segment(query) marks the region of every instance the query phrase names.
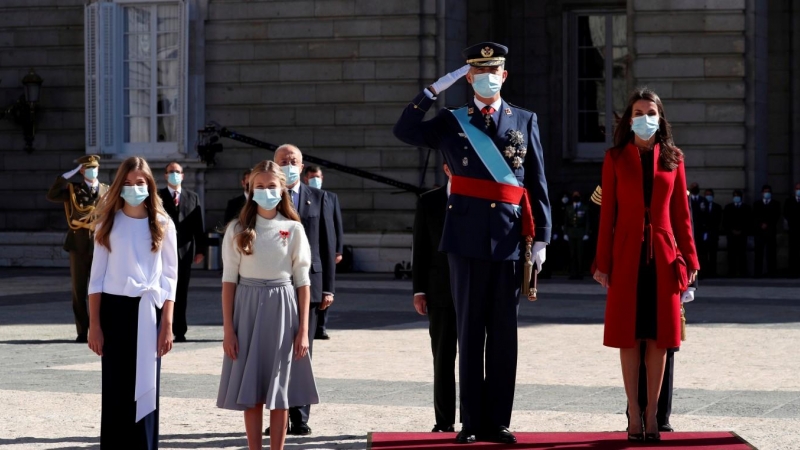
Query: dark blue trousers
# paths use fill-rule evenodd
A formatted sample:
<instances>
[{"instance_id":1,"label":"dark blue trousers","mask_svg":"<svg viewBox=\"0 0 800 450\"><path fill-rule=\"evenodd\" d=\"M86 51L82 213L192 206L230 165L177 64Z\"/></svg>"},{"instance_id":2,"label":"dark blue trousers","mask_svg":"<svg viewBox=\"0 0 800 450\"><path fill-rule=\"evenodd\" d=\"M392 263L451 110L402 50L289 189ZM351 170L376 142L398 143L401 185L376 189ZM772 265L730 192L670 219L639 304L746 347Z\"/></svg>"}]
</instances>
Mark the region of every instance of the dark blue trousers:
<instances>
[{"instance_id":1,"label":"dark blue trousers","mask_svg":"<svg viewBox=\"0 0 800 450\"><path fill-rule=\"evenodd\" d=\"M450 254L448 258L451 277L451 287L455 304L458 338L460 381L459 385L463 427L475 431L501 426L509 427L515 388L517 360L517 319L522 272L520 261L491 261L466 258Z\"/></svg>"},{"instance_id":2,"label":"dark blue trousers","mask_svg":"<svg viewBox=\"0 0 800 450\"><path fill-rule=\"evenodd\" d=\"M135 422L136 413L135 390L138 324L138 307L140 299L103 293L101 297L100 322L104 338L102 362L102 370L101 449L131 449L158 450L158 409L160 389L160 358L157 367L157 391L156 410L144 417L139 422ZM160 324L160 310L156 316Z\"/></svg>"}]
</instances>

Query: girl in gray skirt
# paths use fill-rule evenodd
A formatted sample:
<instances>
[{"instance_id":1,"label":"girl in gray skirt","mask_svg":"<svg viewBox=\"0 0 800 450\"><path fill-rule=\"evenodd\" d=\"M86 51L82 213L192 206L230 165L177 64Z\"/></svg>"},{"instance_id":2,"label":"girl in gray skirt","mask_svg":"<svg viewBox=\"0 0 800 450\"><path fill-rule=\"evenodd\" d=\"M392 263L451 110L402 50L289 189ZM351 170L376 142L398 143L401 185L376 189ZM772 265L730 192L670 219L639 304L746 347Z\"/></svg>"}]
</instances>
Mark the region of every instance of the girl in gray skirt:
<instances>
[{"instance_id":1,"label":"girl in gray skirt","mask_svg":"<svg viewBox=\"0 0 800 450\"><path fill-rule=\"evenodd\" d=\"M223 348L225 353L217 404L221 408L243 411L249 450L262 449L263 409L270 409L270 448L284 449L289 407L319 403L308 350L308 316L310 296L309 268L311 263L310 248L303 228L286 189L285 176L279 166L271 161L263 161L254 167L250 176L248 199L238 218L227 225L222 248L223 266L222 301L224 335Z\"/></svg>"}]
</instances>

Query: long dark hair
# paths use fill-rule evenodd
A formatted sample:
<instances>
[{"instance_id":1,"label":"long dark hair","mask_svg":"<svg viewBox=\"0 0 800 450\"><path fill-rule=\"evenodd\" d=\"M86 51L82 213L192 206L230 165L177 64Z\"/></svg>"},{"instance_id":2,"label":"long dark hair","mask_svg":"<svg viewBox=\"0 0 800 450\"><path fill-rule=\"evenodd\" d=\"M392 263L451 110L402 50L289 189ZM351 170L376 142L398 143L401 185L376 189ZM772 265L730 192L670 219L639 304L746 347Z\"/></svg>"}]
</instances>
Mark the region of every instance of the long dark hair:
<instances>
[{"instance_id":1,"label":"long dark hair","mask_svg":"<svg viewBox=\"0 0 800 450\"><path fill-rule=\"evenodd\" d=\"M634 104L640 100L652 101L656 104L659 115L659 128L656 134L656 142L659 143L661 148L659 160L659 164L663 169L671 171L678 167L684 156L682 151L675 146L672 135L671 127L665 115L663 105L658 95L652 90L646 87L641 87L634 90L630 97L626 108L618 124L614 134L614 149L621 150L634 139L634 134L631 128L632 110Z\"/></svg>"},{"instance_id":2,"label":"long dark hair","mask_svg":"<svg viewBox=\"0 0 800 450\"><path fill-rule=\"evenodd\" d=\"M253 243L256 238L256 233L255 228L258 209L258 204L253 200L254 184L253 180L262 173L271 173L278 178L281 191L281 199L276 208L278 212L287 218L294 221L300 222L300 218L293 205L288 191L286 188L286 179L285 175L278 164L268 159L257 164L252 170L250 174L250 182L248 188L248 198L237 220L231 222L228 226L238 225L239 230L235 236L235 240L239 251L245 255L251 255L253 252Z\"/></svg>"},{"instance_id":3,"label":"long dark hair","mask_svg":"<svg viewBox=\"0 0 800 450\"><path fill-rule=\"evenodd\" d=\"M156 252L160 247L167 227L159 222L158 216L168 217L163 207L161 197L158 195L156 181L148 164L144 158L135 156L128 158L121 162L113 182L106 193L100 201L92 216L92 224L101 223L101 227L95 235L95 242L111 251L110 240L110 234L113 227L116 212L124 207L124 201L121 196L122 188L129 173L133 171L141 171L146 181L149 195L143 202L148 214L148 222L151 234L151 251Z\"/></svg>"}]
</instances>

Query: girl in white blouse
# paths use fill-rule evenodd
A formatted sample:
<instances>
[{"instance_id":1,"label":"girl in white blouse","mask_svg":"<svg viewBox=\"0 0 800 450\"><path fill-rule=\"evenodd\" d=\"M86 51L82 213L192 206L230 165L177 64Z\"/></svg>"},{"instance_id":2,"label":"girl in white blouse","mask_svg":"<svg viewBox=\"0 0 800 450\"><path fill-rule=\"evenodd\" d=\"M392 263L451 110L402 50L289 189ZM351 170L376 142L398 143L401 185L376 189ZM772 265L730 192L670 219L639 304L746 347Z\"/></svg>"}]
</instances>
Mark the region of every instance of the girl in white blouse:
<instances>
[{"instance_id":1,"label":"girl in white blouse","mask_svg":"<svg viewBox=\"0 0 800 450\"><path fill-rule=\"evenodd\" d=\"M171 327L177 278L177 243L175 226L164 211L152 172L144 159L132 156L121 163L113 183L96 210L94 255L89 286L90 322L88 345L102 360L101 449L158 449L158 401L160 358L171 350L173 339Z\"/></svg>"},{"instance_id":2,"label":"girl in white blouse","mask_svg":"<svg viewBox=\"0 0 800 450\"><path fill-rule=\"evenodd\" d=\"M250 176L248 199L238 218L228 224L222 246L223 267L222 300L224 336L223 347L225 353L217 403L220 408L244 411L245 428L250 450L261 449L263 413L264 407L270 410L270 449L284 449L289 407L319 403L319 399L308 353L308 316L310 296L309 270L311 262L310 248L303 228L286 189L285 176L279 166L272 161L263 161L254 167Z\"/></svg>"}]
</instances>

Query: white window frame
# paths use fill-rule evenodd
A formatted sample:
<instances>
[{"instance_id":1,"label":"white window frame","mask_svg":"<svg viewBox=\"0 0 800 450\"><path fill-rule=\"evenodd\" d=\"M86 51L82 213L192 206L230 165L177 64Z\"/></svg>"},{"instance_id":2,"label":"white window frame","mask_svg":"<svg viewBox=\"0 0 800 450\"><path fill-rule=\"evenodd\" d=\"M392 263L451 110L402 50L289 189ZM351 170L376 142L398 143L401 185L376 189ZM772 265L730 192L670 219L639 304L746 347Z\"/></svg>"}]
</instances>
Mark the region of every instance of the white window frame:
<instances>
[{"instance_id":1,"label":"white window frame","mask_svg":"<svg viewBox=\"0 0 800 450\"><path fill-rule=\"evenodd\" d=\"M563 135L563 158L591 162L602 161L606 150L613 145L614 116L613 105L613 16L626 16L626 11L618 9L604 9L602 10L581 10L565 12L563 16L563 28L564 32L563 47L563 72L564 76L563 99L563 121L565 125ZM587 15L604 16L606 20L605 35L605 49L606 55L604 59L605 105L606 133L604 142L578 142L578 97L579 93L578 58L578 17Z\"/></svg>"},{"instance_id":2,"label":"white window frame","mask_svg":"<svg viewBox=\"0 0 800 450\"><path fill-rule=\"evenodd\" d=\"M86 153L99 153L107 155L138 155L148 157L179 158L187 154L188 90L188 66L189 6L187 0L116 0L91 3L85 9L86 127ZM177 118L178 142L125 143L123 92L124 42L124 7L129 6L166 5L179 5L180 15L179 95L179 102ZM151 114L150 132L153 137L156 133L157 115ZM156 96L156 69L154 66L151 89L152 95ZM156 109L157 102L151 98L151 108Z\"/></svg>"}]
</instances>

